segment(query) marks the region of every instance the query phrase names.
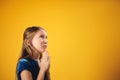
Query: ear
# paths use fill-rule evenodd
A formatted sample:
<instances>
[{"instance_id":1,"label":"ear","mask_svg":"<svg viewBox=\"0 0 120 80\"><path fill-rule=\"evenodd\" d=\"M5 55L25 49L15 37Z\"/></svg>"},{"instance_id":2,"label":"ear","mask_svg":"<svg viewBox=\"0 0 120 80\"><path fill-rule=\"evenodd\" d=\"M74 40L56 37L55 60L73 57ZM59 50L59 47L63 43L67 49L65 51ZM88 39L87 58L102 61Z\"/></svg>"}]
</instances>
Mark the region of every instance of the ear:
<instances>
[{"instance_id":1,"label":"ear","mask_svg":"<svg viewBox=\"0 0 120 80\"><path fill-rule=\"evenodd\" d=\"M30 40L27 40L27 45L30 45Z\"/></svg>"}]
</instances>

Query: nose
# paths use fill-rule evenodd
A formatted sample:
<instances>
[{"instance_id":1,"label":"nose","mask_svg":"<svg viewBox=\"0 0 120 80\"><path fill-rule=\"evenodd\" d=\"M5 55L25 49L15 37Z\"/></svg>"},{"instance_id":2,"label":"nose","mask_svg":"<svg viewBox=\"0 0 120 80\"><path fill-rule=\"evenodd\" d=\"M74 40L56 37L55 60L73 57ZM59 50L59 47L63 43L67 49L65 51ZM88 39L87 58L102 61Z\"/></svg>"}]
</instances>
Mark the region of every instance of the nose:
<instances>
[{"instance_id":1,"label":"nose","mask_svg":"<svg viewBox=\"0 0 120 80\"><path fill-rule=\"evenodd\" d=\"M47 45L48 41L45 37L44 42L45 45L46 43Z\"/></svg>"}]
</instances>

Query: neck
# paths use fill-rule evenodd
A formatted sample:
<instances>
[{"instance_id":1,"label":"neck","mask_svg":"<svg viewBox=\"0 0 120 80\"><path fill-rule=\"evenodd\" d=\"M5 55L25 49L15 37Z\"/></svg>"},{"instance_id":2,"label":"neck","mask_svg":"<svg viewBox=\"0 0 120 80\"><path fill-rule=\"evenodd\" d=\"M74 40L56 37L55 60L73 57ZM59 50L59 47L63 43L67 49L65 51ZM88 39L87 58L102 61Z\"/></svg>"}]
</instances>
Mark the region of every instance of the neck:
<instances>
[{"instance_id":1,"label":"neck","mask_svg":"<svg viewBox=\"0 0 120 80\"><path fill-rule=\"evenodd\" d=\"M42 57L42 53L38 52L34 52L33 55L33 59L37 59Z\"/></svg>"}]
</instances>

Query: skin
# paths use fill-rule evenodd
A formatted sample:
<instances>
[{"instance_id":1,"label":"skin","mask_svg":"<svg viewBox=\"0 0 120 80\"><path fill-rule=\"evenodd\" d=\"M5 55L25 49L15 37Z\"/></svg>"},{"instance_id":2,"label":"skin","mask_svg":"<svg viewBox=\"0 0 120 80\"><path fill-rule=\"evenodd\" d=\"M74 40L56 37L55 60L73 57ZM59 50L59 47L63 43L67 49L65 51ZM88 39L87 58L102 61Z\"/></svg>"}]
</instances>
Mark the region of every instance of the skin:
<instances>
[{"instance_id":1,"label":"skin","mask_svg":"<svg viewBox=\"0 0 120 80\"><path fill-rule=\"evenodd\" d=\"M49 67L50 69L50 59L47 49L46 51L47 45L47 33L43 30L39 30L35 35L30 43L30 41L27 43L31 44L32 42L32 45L35 49L34 53L35 52L33 55L33 59L34 59L38 61L38 66L39 64L40 69L39 73L37 77L37 80L44 80L44 75L47 74L48 80L50 80ZM27 70L23 70L21 73L21 79L24 80L32 80L32 76L31 72ZM44 54L40 60L40 53L44 53Z\"/></svg>"}]
</instances>

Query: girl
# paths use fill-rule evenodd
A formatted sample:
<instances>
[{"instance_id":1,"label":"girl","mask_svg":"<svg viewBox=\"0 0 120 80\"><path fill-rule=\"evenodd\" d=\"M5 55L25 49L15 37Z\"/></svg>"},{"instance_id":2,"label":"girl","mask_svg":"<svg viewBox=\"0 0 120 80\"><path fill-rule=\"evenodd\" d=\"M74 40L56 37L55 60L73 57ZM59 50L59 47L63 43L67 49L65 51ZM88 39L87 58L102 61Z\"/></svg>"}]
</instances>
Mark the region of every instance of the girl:
<instances>
[{"instance_id":1,"label":"girl","mask_svg":"<svg viewBox=\"0 0 120 80\"><path fill-rule=\"evenodd\" d=\"M50 60L48 52L46 51L47 45L47 35L46 31L42 28L37 26L31 26L33 27L28 27L25 31L23 37L23 42L21 55L19 59L18 60L16 71L18 80L50 80L50 71L49 73L50 65ZM43 52L43 56L42 54Z\"/></svg>"}]
</instances>

